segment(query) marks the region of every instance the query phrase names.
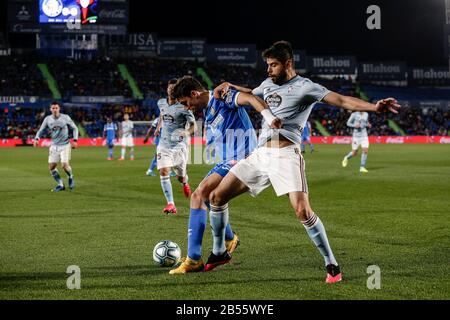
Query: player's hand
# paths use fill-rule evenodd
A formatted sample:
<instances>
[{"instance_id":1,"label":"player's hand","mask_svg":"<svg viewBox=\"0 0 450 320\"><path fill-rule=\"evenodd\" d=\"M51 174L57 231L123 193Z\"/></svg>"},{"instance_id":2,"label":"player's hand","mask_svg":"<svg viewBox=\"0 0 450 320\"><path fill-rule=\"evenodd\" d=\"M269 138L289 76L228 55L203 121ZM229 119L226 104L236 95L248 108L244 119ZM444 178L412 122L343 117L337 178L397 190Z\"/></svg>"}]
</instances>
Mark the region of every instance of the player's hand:
<instances>
[{"instance_id":1,"label":"player's hand","mask_svg":"<svg viewBox=\"0 0 450 320\"><path fill-rule=\"evenodd\" d=\"M377 101L376 106L376 112L380 113L387 112L391 112L397 114L399 109L401 108L396 99L392 98L387 98L385 99L384 99Z\"/></svg>"},{"instance_id":2,"label":"player's hand","mask_svg":"<svg viewBox=\"0 0 450 320\"><path fill-rule=\"evenodd\" d=\"M77 141L73 141L72 144L72 148L75 149L79 146L78 145Z\"/></svg>"},{"instance_id":3,"label":"player's hand","mask_svg":"<svg viewBox=\"0 0 450 320\"><path fill-rule=\"evenodd\" d=\"M275 118L270 125L270 128L275 129L280 129L282 126L282 122L279 118Z\"/></svg>"},{"instance_id":4,"label":"player's hand","mask_svg":"<svg viewBox=\"0 0 450 320\"><path fill-rule=\"evenodd\" d=\"M369 123L368 122L367 126L369 129L373 126Z\"/></svg>"},{"instance_id":5,"label":"player's hand","mask_svg":"<svg viewBox=\"0 0 450 320\"><path fill-rule=\"evenodd\" d=\"M34 140L33 143L33 147L37 147L38 145L38 140Z\"/></svg>"},{"instance_id":6,"label":"player's hand","mask_svg":"<svg viewBox=\"0 0 450 320\"><path fill-rule=\"evenodd\" d=\"M214 98L218 99L222 99L225 93L227 93L232 85L232 84L228 82L224 82L222 83L214 89Z\"/></svg>"},{"instance_id":7,"label":"player's hand","mask_svg":"<svg viewBox=\"0 0 450 320\"><path fill-rule=\"evenodd\" d=\"M359 123L355 125L355 128L360 128L361 127L360 123Z\"/></svg>"}]
</instances>

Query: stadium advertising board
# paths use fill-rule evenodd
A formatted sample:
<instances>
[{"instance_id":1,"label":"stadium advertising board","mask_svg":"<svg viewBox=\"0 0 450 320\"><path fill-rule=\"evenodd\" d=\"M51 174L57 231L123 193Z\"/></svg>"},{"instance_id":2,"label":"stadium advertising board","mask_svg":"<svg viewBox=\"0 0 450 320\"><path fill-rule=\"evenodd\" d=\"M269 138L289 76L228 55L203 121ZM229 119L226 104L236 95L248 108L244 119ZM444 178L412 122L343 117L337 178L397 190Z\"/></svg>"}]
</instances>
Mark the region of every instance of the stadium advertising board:
<instances>
[{"instance_id":1,"label":"stadium advertising board","mask_svg":"<svg viewBox=\"0 0 450 320\"><path fill-rule=\"evenodd\" d=\"M157 35L154 33L132 33L125 35L104 35L100 41L102 46L108 51L110 55L115 56L157 56Z\"/></svg>"},{"instance_id":2,"label":"stadium advertising board","mask_svg":"<svg viewBox=\"0 0 450 320\"><path fill-rule=\"evenodd\" d=\"M372 144L450 144L450 136L369 136L369 142ZM311 142L315 144L351 144L352 136L331 136L327 137L311 137ZM104 138L78 138L78 145L82 147L89 146L105 146L106 142ZM18 138L14 139L0 139L0 147L14 147L23 144L23 140ZM192 137L190 145L205 144L204 140L198 137ZM39 146L44 147L48 147L52 144L50 139L39 139ZM135 145L141 146L145 145L142 137L134 138ZM28 139L26 144L32 144L34 140ZM120 145L120 140L116 140L115 144ZM150 138L150 143L153 143L153 138Z\"/></svg>"},{"instance_id":3,"label":"stadium advertising board","mask_svg":"<svg viewBox=\"0 0 450 320\"><path fill-rule=\"evenodd\" d=\"M195 38L185 38L183 39L160 39L158 42L158 53L160 57L171 58L189 59L204 58L205 56L205 39Z\"/></svg>"},{"instance_id":4,"label":"stadium advertising board","mask_svg":"<svg viewBox=\"0 0 450 320\"><path fill-rule=\"evenodd\" d=\"M9 31L15 33L64 33L103 34L125 34L129 13L127 0L27 0L16 1L14 0L9 0L8 5L8 9Z\"/></svg>"},{"instance_id":5,"label":"stadium advertising board","mask_svg":"<svg viewBox=\"0 0 450 320\"><path fill-rule=\"evenodd\" d=\"M420 67L414 67L409 69L408 76L408 81L411 82L421 84L450 84L450 69L443 67L430 67L426 68Z\"/></svg>"},{"instance_id":6,"label":"stadium advertising board","mask_svg":"<svg viewBox=\"0 0 450 320\"><path fill-rule=\"evenodd\" d=\"M405 62L399 61L395 61L391 62L363 62L358 64L358 79L363 80L375 80L373 81L382 80L406 80L407 68Z\"/></svg>"},{"instance_id":7,"label":"stadium advertising board","mask_svg":"<svg viewBox=\"0 0 450 320\"><path fill-rule=\"evenodd\" d=\"M356 58L353 56L308 56L306 60L307 62L307 70L312 74L355 74L356 70Z\"/></svg>"},{"instance_id":8,"label":"stadium advertising board","mask_svg":"<svg viewBox=\"0 0 450 320\"><path fill-rule=\"evenodd\" d=\"M126 99L122 96L72 96L70 101L73 103L123 103Z\"/></svg>"},{"instance_id":9,"label":"stadium advertising board","mask_svg":"<svg viewBox=\"0 0 450 320\"><path fill-rule=\"evenodd\" d=\"M207 60L211 62L228 64L241 65L255 65L257 57L256 45L252 44L228 44L224 45L207 45Z\"/></svg>"},{"instance_id":10,"label":"stadium advertising board","mask_svg":"<svg viewBox=\"0 0 450 320\"><path fill-rule=\"evenodd\" d=\"M0 96L0 104L31 104L38 103L40 100L38 96Z\"/></svg>"}]
</instances>

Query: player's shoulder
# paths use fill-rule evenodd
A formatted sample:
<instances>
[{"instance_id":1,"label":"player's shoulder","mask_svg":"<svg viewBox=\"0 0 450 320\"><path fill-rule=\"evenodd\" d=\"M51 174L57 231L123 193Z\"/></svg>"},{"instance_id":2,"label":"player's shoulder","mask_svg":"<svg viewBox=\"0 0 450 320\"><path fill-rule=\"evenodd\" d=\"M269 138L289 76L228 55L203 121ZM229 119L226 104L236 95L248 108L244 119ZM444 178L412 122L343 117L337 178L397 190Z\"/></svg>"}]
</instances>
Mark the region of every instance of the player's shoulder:
<instances>
[{"instance_id":1,"label":"player's shoulder","mask_svg":"<svg viewBox=\"0 0 450 320\"><path fill-rule=\"evenodd\" d=\"M62 118L66 120L71 120L71 117L67 114L60 113L62 114L60 114L61 118Z\"/></svg>"},{"instance_id":2,"label":"player's shoulder","mask_svg":"<svg viewBox=\"0 0 450 320\"><path fill-rule=\"evenodd\" d=\"M159 108L168 106L168 103L166 98L162 98L158 100L157 103L157 104Z\"/></svg>"}]
</instances>

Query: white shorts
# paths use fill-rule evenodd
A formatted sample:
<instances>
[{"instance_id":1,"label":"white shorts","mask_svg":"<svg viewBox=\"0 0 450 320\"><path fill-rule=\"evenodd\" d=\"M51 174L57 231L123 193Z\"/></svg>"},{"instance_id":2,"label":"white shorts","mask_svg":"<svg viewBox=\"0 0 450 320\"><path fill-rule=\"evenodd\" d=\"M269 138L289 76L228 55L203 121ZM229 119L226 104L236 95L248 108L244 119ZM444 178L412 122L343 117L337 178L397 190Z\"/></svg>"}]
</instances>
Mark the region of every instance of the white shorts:
<instances>
[{"instance_id":1,"label":"white shorts","mask_svg":"<svg viewBox=\"0 0 450 320\"><path fill-rule=\"evenodd\" d=\"M64 163L68 163L71 158L71 144L69 143L65 145L51 145L49 149L49 157L48 162L51 163L57 163L59 162Z\"/></svg>"},{"instance_id":2,"label":"white shorts","mask_svg":"<svg viewBox=\"0 0 450 320\"><path fill-rule=\"evenodd\" d=\"M360 146L363 148L369 148L369 141L368 137L352 137L352 150L357 150L359 147Z\"/></svg>"},{"instance_id":3,"label":"white shorts","mask_svg":"<svg viewBox=\"0 0 450 320\"><path fill-rule=\"evenodd\" d=\"M134 141L133 137L122 137L121 142L122 147L134 147Z\"/></svg>"},{"instance_id":4,"label":"white shorts","mask_svg":"<svg viewBox=\"0 0 450 320\"><path fill-rule=\"evenodd\" d=\"M308 189L305 172L305 163L300 151L300 147L296 145L292 145L284 148L274 148L260 147L255 150L249 157L238 162L230 171L249 188L249 192L252 196L256 196L271 184L276 192L277 197L291 192L301 192L308 193Z\"/></svg>"},{"instance_id":5,"label":"white shorts","mask_svg":"<svg viewBox=\"0 0 450 320\"><path fill-rule=\"evenodd\" d=\"M186 174L186 169L188 158L188 153L187 148L177 148L169 149L162 147L157 147L157 169L166 168L172 168L178 176L184 177Z\"/></svg>"}]
</instances>

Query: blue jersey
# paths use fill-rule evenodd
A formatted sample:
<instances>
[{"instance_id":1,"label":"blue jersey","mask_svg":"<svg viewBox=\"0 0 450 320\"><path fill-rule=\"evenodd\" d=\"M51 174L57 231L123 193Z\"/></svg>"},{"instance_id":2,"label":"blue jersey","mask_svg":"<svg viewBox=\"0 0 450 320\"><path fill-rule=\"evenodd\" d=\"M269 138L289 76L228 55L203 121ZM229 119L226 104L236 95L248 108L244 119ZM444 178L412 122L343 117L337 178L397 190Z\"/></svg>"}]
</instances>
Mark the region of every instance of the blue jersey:
<instances>
[{"instance_id":1,"label":"blue jersey","mask_svg":"<svg viewBox=\"0 0 450 320\"><path fill-rule=\"evenodd\" d=\"M207 127L207 146L214 145L218 158L222 161L241 160L248 156L257 145L257 141L256 134L251 121L245 109L237 104L237 98L240 93L234 90L230 90L226 95L224 99L215 99L211 90L208 104L205 110L205 124Z\"/></svg>"},{"instance_id":2,"label":"blue jersey","mask_svg":"<svg viewBox=\"0 0 450 320\"><path fill-rule=\"evenodd\" d=\"M111 141L115 139L116 135L117 126L116 124L112 122L113 123L106 123L104 126L104 131L106 134L106 139L109 141Z\"/></svg>"},{"instance_id":3,"label":"blue jersey","mask_svg":"<svg viewBox=\"0 0 450 320\"><path fill-rule=\"evenodd\" d=\"M302 134L302 140L309 140L310 138L311 130L311 126L309 122L308 121L303 129Z\"/></svg>"}]
</instances>

